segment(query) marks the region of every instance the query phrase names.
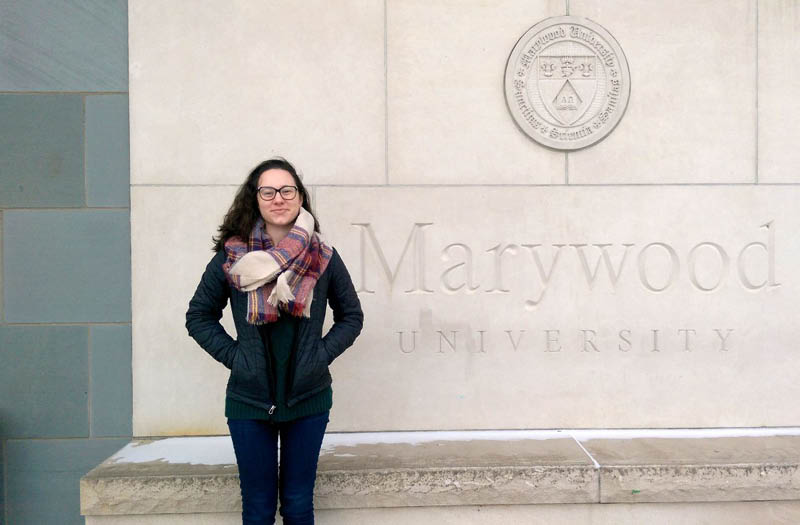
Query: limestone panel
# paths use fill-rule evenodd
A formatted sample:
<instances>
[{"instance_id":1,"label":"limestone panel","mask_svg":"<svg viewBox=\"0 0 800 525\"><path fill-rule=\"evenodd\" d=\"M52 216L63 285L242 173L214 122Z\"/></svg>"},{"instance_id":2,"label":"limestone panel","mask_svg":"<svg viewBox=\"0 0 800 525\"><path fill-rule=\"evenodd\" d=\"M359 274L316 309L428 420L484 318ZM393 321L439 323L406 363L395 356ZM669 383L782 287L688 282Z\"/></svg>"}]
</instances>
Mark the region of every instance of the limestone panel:
<instances>
[{"instance_id":1,"label":"limestone panel","mask_svg":"<svg viewBox=\"0 0 800 525\"><path fill-rule=\"evenodd\" d=\"M796 96L800 89L800 73L793 63L800 50L800 3L790 0L763 0L758 2L758 20L759 24L758 39L758 140L759 180L763 182L800 182L800 174L796 168L800 163L800 150L796 147L800 134L800 124L797 117L800 113L800 102Z\"/></svg>"},{"instance_id":2,"label":"limestone panel","mask_svg":"<svg viewBox=\"0 0 800 525\"><path fill-rule=\"evenodd\" d=\"M717 0L699 3L688 0L669 2L642 2L634 0L569 0L570 14L589 18L605 27L617 40L627 56L631 75L631 93L627 111L616 129L600 144L568 155L570 183L654 183L751 182L755 181L756 117L756 35L756 1L732 2Z\"/></svg>"},{"instance_id":3,"label":"limestone panel","mask_svg":"<svg viewBox=\"0 0 800 525\"><path fill-rule=\"evenodd\" d=\"M564 183L564 154L538 146L517 128L506 106L503 83L506 62L516 42L530 27L543 18L564 14L565 2L553 0L534 2L519 0L504 0L499 2L459 1L458 6L447 0L415 1L388 1L387 6L388 159L390 183L419 184L475 183L485 184Z\"/></svg>"},{"instance_id":4,"label":"limestone panel","mask_svg":"<svg viewBox=\"0 0 800 525\"><path fill-rule=\"evenodd\" d=\"M133 431L136 436L164 435L223 434L227 432L224 414L225 385L229 372L204 352L188 335L184 326L186 309L203 272L212 255L211 240L233 198L236 187L131 187L132 225L131 229L133 306L132 342L133 350ZM227 308L223 322L231 335L236 334Z\"/></svg>"},{"instance_id":5,"label":"limestone panel","mask_svg":"<svg viewBox=\"0 0 800 525\"><path fill-rule=\"evenodd\" d=\"M800 253L796 237L800 216L791 208L799 196L795 187L715 187L503 188L362 189L319 187L316 205L324 232L341 253L359 291L366 315L365 328L355 345L333 363L334 405L330 430L366 430L504 428L783 426L799 424L790 401L800 393L791 350L797 338L793 299L799 291L793 277ZM210 256L210 239L233 197L233 187L136 187L132 190L134 435L225 434L223 412L226 370L203 352L185 333L183 313ZM233 333L227 313L224 324Z\"/></svg>"},{"instance_id":6,"label":"limestone panel","mask_svg":"<svg viewBox=\"0 0 800 525\"><path fill-rule=\"evenodd\" d=\"M378 0L345 0L331 8L329 2L316 0L289 4L243 0L222 3L214 1L134 0L129 1L130 39L131 177L132 183L240 183L249 169L268 156L281 155L297 163L311 183L382 183L385 179L384 1Z\"/></svg>"},{"instance_id":7,"label":"limestone panel","mask_svg":"<svg viewBox=\"0 0 800 525\"><path fill-rule=\"evenodd\" d=\"M422 193L413 188L369 189L317 188L317 204L323 230L343 256L358 289L365 312L365 329L355 345L332 365L335 396L331 430L371 430L505 428L786 426L799 423L793 401L800 392L800 384L793 373L797 335L795 298L800 291L794 277L800 246L794 233L800 225L800 215L792 208L800 190L790 187L637 187L601 188L431 188Z\"/></svg>"}]
</instances>

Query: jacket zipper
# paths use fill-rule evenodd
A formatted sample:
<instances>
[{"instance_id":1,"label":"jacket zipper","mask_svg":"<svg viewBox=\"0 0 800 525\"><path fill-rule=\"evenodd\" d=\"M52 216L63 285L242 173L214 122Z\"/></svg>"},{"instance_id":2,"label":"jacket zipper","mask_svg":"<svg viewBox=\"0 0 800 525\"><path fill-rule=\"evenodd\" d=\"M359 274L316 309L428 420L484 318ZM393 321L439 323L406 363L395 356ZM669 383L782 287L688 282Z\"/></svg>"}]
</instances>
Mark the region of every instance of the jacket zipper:
<instances>
[{"instance_id":1,"label":"jacket zipper","mask_svg":"<svg viewBox=\"0 0 800 525\"><path fill-rule=\"evenodd\" d=\"M270 335L267 328L264 328L264 333L259 329L262 342L262 347L265 357L267 372L268 385L273 398L275 397L276 386L275 386L276 380L274 376L274 369L272 361L272 354L269 347L270 343ZM268 411L268 415L272 416L276 408L276 405L272 403L268 396L266 400L270 405Z\"/></svg>"},{"instance_id":2,"label":"jacket zipper","mask_svg":"<svg viewBox=\"0 0 800 525\"><path fill-rule=\"evenodd\" d=\"M297 349L298 342L301 338L301 331L305 325L306 321L302 318L295 322L297 322L293 340L292 342L291 351L289 362L290 364L287 376L286 395L285 401L287 406L292 398L294 377L297 366L298 352L298 347Z\"/></svg>"}]
</instances>

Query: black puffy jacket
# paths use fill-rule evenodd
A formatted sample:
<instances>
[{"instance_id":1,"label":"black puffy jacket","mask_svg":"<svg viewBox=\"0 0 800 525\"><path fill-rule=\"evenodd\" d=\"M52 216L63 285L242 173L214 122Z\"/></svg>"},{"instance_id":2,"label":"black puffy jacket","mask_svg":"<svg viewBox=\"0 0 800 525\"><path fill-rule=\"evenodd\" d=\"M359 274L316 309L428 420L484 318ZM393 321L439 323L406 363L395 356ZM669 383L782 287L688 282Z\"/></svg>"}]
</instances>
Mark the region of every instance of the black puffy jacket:
<instances>
[{"instance_id":1,"label":"black puffy jacket","mask_svg":"<svg viewBox=\"0 0 800 525\"><path fill-rule=\"evenodd\" d=\"M268 410L273 407L275 398L270 386L266 342L262 341L258 328L246 321L247 295L230 286L222 268L226 256L223 249L211 259L191 300L186 315L186 327L191 337L215 359L231 370L226 392L229 398ZM300 319L287 381L287 405L291 406L327 388L332 383L328 365L355 341L363 326L363 313L351 279L341 258L334 248L331 260L314 288L310 317ZM237 334L236 341L227 333L219 322L229 299ZM327 302L332 306L334 323L326 335L321 337Z\"/></svg>"}]
</instances>

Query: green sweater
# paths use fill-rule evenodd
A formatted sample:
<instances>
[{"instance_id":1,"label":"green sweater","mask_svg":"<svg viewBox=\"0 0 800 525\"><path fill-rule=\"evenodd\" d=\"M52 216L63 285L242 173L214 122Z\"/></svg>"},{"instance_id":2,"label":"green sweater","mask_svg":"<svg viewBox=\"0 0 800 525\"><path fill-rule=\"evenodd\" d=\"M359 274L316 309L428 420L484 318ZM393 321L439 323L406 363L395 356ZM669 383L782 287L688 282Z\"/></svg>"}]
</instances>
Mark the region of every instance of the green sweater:
<instances>
[{"instance_id":1,"label":"green sweater","mask_svg":"<svg viewBox=\"0 0 800 525\"><path fill-rule=\"evenodd\" d=\"M272 414L264 409L231 399L226 397L225 410L225 416L230 419L258 419L276 422L284 422L308 416L319 414L331 409L332 405L332 388L330 387L290 407L286 406L286 393L289 368L298 325L298 318L287 314L282 314L276 322L261 326L259 329L265 348L269 347L268 357L273 375L270 382L274 387L274 402L276 407Z\"/></svg>"}]
</instances>

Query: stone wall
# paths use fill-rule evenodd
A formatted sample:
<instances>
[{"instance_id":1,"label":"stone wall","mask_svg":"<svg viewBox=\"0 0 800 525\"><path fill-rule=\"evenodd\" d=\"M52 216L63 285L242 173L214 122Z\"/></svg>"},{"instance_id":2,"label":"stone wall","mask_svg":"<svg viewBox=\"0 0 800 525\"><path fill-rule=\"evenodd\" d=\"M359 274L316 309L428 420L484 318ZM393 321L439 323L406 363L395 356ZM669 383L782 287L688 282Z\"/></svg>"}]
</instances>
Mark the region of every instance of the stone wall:
<instances>
[{"instance_id":1,"label":"stone wall","mask_svg":"<svg viewBox=\"0 0 800 525\"><path fill-rule=\"evenodd\" d=\"M793 300L800 290L792 271L799 261L796 158L798 73L790 61L800 46L797 3L765 1L655 2L580 0L474 2L349 0L332 9L326 1L290 4L131 1L130 20L134 436L226 434L223 407L226 372L187 337L182 323L186 305L211 254L210 239L250 167L275 154L290 158L303 171L325 233L341 253L359 290L367 319L362 337L333 366L335 400L330 431L450 429L797 426L794 341L797 337ZM517 40L540 19L567 14L589 18L613 34L628 58L632 87L627 111L615 130L599 144L570 153L544 148L523 134L510 116L502 91L506 61Z\"/></svg>"},{"instance_id":2,"label":"stone wall","mask_svg":"<svg viewBox=\"0 0 800 525\"><path fill-rule=\"evenodd\" d=\"M84 523L79 513L79 477L131 439L131 400L129 166L127 40L127 4L126 0L62 2L1 0L0 7L0 264L0 427L2 474L0 481L0 524Z\"/></svg>"}]
</instances>

